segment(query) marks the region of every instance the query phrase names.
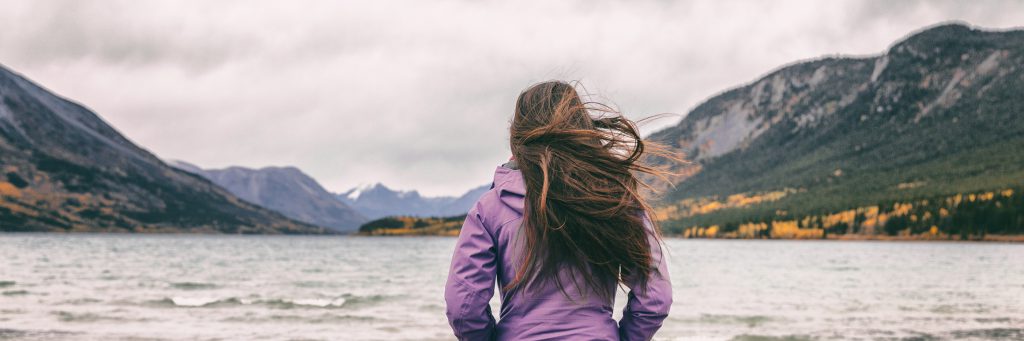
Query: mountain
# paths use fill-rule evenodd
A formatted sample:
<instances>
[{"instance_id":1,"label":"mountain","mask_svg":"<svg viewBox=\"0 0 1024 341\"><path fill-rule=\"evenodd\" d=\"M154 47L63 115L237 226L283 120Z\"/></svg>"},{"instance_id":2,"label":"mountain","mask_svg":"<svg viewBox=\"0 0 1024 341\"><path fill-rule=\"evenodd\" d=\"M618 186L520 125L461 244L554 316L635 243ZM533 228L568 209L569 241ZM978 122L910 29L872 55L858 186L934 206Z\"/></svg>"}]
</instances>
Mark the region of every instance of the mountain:
<instances>
[{"instance_id":1,"label":"mountain","mask_svg":"<svg viewBox=\"0 0 1024 341\"><path fill-rule=\"evenodd\" d=\"M243 200L277 211L290 218L315 225L327 227L338 232L355 232L367 219L350 207L336 198L312 178L295 167L267 167L259 169L253 169L241 167L231 167L223 169L204 169L182 161L170 161L169 164L179 168L202 176L226 189Z\"/></svg>"},{"instance_id":2,"label":"mountain","mask_svg":"<svg viewBox=\"0 0 1024 341\"><path fill-rule=\"evenodd\" d=\"M479 198L482 194L489 190L490 184L475 188L458 197L449 196L435 197L423 197L416 191L395 191L377 182L377 184L358 187L337 195L338 199L351 206L370 219L375 219L388 216L443 217L461 215L466 213Z\"/></svg>"},{"instance_id":3,"label":"mountain","mask_svg":"<svg viewBox=\"0 0 1024 341\"><path fill-rule=\"evenodd\" d=\"M169 166L151 153L132 143L87 108L58 96L0 65L0 200L0 231L67 231L249 233L324 233L325 229L291 220L277 213L243 201L204 178Z\"/></svg>"},{"instance_id":4,"label":"mountain","mask_svg":"<svg viewBox=\"0 0 1024 341\"><path fill-rule=\"evenodd\" d=\"M825 58L787 65L749 84L715 95L692 110L680 123L648 137L684 152L693 163L673 166L684 176L662 197L660 213L669 232L693 236L761 237L786 236L824 237L831 235L916 234L967 238L995 234L1024 234L1024 207L1019 198L1024 181L1024 35L1024 31L985 31L958 24L945 24L920 31L895 44L883 55L863 58Z\"/></svg>"},{"instance_id":5,"label":"mountain","mask_svg":"<svg viewBox=\"0 0 1024 341\"><path fill-rule=\"evenodd\" d=\"M490 190L491 185L487 184L479 187L474 188L448 202L441 208L436 216L443 217L456 216L465 214L473 207L483 194Z\"/></svg>"}]
</instances>

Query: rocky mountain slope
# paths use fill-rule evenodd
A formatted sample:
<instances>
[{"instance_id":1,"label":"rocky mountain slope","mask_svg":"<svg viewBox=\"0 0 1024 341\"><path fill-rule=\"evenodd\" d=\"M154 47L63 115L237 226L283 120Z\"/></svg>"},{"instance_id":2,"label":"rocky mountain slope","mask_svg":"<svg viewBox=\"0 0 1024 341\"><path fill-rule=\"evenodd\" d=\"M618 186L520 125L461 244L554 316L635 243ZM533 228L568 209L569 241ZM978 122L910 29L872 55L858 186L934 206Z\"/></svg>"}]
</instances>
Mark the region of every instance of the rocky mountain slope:
<instances>
[{"instance_id":1,"label":"rocky mountain slope","mask_svg":"<svg viewBox=\"0 0 1024 341\"><path fill-rule=\"evenodd\" d=\"M223 169L202 169L194 165L181 161L170 161L169 164L184 170L203 176L242 199L279 212L290 218L315 225L327 227L338 232L355 232L367 219L323 188L318 182L295 167L268 167L257 169L238 167L231 167Z\"/></svg>"},{"instance_id":2,"label":"rocky mountain slope","mask_svg":"<svg viewBox=\"0 0 1024 341\"><path fill-rule=\"evenodd\" d=\"M1024 209L1013 210L1014 189L1024 186L1024 40L1024 31L989 32L959 24L947 24L920 31L893 45L885 54L876 57L854 58L825 58L788 65L749 84L721 93L698 106L677 125L649 136L685 152L694 163L675 167L683 175L676 188L669 190L661 204L666 229L674 233L730 236L771 235L771 229L791 226L798 230L817 230L813 235L833 233L873 234L928 233L935 235L953 235L1024 232ZM987 197L995 192L988 217L998 216L998 222L975 223L977 211L961 212L972 216L956 218L966 200L951 200L957 195Z\"/></svg>"},{"instance_id":3,"label":"rocky mountain slope","mask_svg":"<svg viewBox=\"0 0 1024 341\"><path fill-rule=\"evenodd\" d=\"M152 154L132 143L87 108L58 96L0 65L0 195L0 231L82 231L247 233L324 233L325 229L294 221L274 212L243 201L202 177L170 167Z\"/></svg>"},{"instance_id":4,"label":"rocky mountain slope","mask_svg":"<svg viewBox=\"0 0 1024 341\"><path fill-rule=\"evenodd\" d=\"M336 195L338 199L348 204L370 219L375 219L388 216L442 217L461 215L466 213L483 193L489 189L489 185L475 188L458 197L445 196L441 197L423 197L416 191L395 191L379 183L372 185L354 188Z\"/></svg>"}]
</instances>

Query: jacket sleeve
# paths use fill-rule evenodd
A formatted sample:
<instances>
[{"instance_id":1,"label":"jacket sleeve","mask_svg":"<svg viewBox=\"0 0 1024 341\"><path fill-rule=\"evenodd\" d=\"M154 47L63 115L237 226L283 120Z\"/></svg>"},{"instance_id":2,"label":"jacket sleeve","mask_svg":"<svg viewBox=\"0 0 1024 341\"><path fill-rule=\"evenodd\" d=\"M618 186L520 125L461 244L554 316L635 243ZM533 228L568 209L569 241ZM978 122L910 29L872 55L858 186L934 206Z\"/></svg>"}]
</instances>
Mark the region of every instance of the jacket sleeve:
<instances>
[{"instance_id":1,"label":"jacket sleeve","mask_svg":"<svg viewBox=\"0 0 1024 341\"><path fill-rule=\"evenodd\" d=\"M651 340L657 330L661 327L664 320L668 315L673 301L671 283L661 244L655 238L651 229L648 239L651 245L652 267L646 291L637 287L637 280L627 278L625 284L629 289L628 300L623 312L623 316L619 323L619 329L620 339L624 341ZM647 228L652 229L651 225L647 221Z\"/></svg>"},{"instance_id":2,"label":"jacket sleeve","mask_svg":"<svg viewBox=\"0 0 1024 341\"><path fill-rule=\"evenodd\" d=\"M495 319L492 314L489 303L494 293L496 273L496 255L495 240L485 227L480 217L478 208L474 207L469 213L460 232L455 248L445 288L446 315L456 337L460 340L489 340L494 338Z\"/></svg>"}]
</instances>

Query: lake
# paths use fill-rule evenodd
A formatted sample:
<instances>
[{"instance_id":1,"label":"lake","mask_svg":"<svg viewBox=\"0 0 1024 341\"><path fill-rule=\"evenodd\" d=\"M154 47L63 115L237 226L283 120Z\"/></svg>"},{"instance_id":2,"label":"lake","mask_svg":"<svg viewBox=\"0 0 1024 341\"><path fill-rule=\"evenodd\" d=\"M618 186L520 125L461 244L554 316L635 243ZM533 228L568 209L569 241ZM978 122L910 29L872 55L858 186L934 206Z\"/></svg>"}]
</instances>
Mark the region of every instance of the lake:
<instances>
[{"instance_id":1,"label":"lake","mask_svg":"<svg viewBox=\"0 0 1024 341\"><path fill-rule=\"evenodd\" d=\"M0 340L453 340L444 315L443 286L455 238L436 237L356 237L0 234ZM987 243L861 242L668 239L670 270L674 283L675 305L657 340L720 340L967 339L971 340L1024 339L1024 245Z\"/></svg>"}]
</instances>

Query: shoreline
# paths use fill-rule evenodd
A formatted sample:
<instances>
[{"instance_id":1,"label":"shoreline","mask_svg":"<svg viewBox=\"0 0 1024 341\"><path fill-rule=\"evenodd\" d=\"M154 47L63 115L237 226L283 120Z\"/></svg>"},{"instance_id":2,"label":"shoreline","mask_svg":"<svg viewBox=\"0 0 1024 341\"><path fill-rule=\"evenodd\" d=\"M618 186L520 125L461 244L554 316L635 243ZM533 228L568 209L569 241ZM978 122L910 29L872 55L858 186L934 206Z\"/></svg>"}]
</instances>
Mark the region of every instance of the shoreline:
<instances>
[{"instance_id":1,"label":"shoreline","mask_svg":"<svg viewBox=\"0 0 1024 341\"><path fill-rule=\"evenodd\" d=\"M739 240L762 241L811 241L834 242L902 242L925 243L1002 243L1009 244L1024 243L1024 236L1007 236L1008 238L965 239L945 239L899 238L895 238L887 236L868 236L852 238L848 237L844 238L816 238L812 239L806 238L715 238L671 236L663 236L663 238L668 239L699 240L727 240L732 241Z\"/></svg>"},{"instance_id":2,"label":"shoreline","mask_svg":"<svg viewBox=\"0 0 1024 341\"><path fill-rule=\"evenodd\" d=\"M672 234L661 235L665 239L696 240L753 240L776 241L819 241L852 242L877 241L884 242L952 242L985 243L1024 243L1024 235L989 235L982 239L972 238L967 239L953 238L923 238L919 236L887 236L883 235L871 236L854 236L846 235L837 237L817 238L718 238L696 237L686 237L682 235ZM458 233L450 234L408 233L403 232L385 233L356 233L349 235L356 237L419 237L423 236L434 237L457 237Z\"/></svg>"},{"instance_id":3,"label":"shoreline","mask_svg":"<svg viewBox=\"0 0 1024 341\"><path fill-rule=\"evenodd\" d=\"M459 237L457 232L444 234L430 233L405 233L405 231L396 233L369 233L305 234L230 234L199 232L195 233L171 232L147 232L143 233L121 232L65 232L43 231L0 231L0 235L53 235L76 236L168 236L235 237L381 237L385 238L404 237L428 237L451 238ZM1024 235L989 235L982 239L974 238L969 239L949 238L930 238L891 236L848 236L821 238L723 238L689 237L673 234L671 235L661 235L663 239L684 240L731 240L768 241L817 241L840 242L929 242L952 243L960 242L967 243L1004 243L1009 244L1024 243Z\"/></svg>"}]
</instances>

